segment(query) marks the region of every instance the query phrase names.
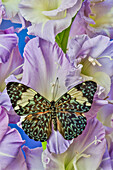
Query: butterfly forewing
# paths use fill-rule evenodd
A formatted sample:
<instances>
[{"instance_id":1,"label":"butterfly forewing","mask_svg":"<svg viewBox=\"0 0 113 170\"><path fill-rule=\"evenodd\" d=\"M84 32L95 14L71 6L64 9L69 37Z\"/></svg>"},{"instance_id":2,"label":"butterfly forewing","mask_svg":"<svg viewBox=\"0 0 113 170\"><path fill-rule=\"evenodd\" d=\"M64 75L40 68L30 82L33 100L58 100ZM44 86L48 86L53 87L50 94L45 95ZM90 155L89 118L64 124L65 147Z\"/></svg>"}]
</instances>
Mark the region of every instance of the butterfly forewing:
<instances>
[{"instance_id":1,"label":"butterfly forewing","mask_svg":"<svg viewBox=\"0 0 113 170\"><path fill-rule=\"evenodd\" d=\"M41 95L34 90L27 86L26 85L15 82L11 82L7 84L7 91L9 96L11 100L12 105L16 113L21 116L24 115L34 113L47 111L48 110L50 106L50 102Z\"/></svg>"},{"instance_id":2,"label":"butterfly forewing","mask_svg":"<svg viewBox=\"0 0 113 170\"><path fill-rule=\"evenodd\" d=\"M50 112L46 111L48 112L44 112L43 114L39 112L37 113L31 114L25 117L24 121L22 123L22 128L25 132L30 138L35 140L36 141L40 141L42 142L47 141L47 140L49 137L51 133L52 127L51 120L51 116Z\"/></svg>"},{"instance_id":3,"label":"butterfly forewing","mask_svg":"<svg viewBox=\"0 0 113 170\"><path fill-rule=\"evenodd\" d=\"M93 100L93 98L97 88L97 84L95 82L91 81L87 81L85 82L84 82L80 84L79 84L71 89L66 93L62 96L61 97L61 98L56 101L56 107L60 109L59 110L63 111L67 111L73 113L71 112L76 112L83 113L88 112L91 107Z\"/></svg>"}]
</instances>

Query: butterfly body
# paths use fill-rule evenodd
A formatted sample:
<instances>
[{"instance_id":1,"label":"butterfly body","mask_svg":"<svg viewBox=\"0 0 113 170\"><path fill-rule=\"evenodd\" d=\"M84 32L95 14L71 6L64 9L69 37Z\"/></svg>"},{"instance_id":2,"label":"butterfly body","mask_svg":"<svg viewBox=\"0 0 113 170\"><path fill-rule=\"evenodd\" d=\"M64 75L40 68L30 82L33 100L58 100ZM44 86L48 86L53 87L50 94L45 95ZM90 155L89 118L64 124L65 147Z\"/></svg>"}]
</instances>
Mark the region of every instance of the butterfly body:
<instances>
[{"instance_id":1,"label":"butterfly body","mask_svg":"<svg viewBox=\"0 0 113 170\"><path fill-rule=\"evenodd\" d=\"M57 121L56 116L57 110L55 106L55 102L53 101L51 101L50 112L52 122L54 130L56 131L57 129Z\"/></svg>"},{"instance_id":2,"label":"butterfly body","mask_svg":"<svg viewBox=\"0 0 113 170\"><path fill-rule=\"evenodd\" d=\"M16 113L21 116L26 116L22 122L22 127L26 134L31 138L37 141L41 141L42 142L48 140L51 134L52 130L52 128L56 131L58 130L61 134L66 140L70 140L80 135L83 131L84 130L87 123L86 117L82 114L88 112L91 107L93 101L93 97L95 93L97 88L97 84L95 82L91 81L86 81L72 88L67 92L64 94L56 101L55 100L49 101L44 97L40 94L26 85L15 82L9 82L7 85L7 91L11 101L13 107ZM55 93L54 97L55 95L56 97L56 91Z\"/></svg>"}]
</instances>

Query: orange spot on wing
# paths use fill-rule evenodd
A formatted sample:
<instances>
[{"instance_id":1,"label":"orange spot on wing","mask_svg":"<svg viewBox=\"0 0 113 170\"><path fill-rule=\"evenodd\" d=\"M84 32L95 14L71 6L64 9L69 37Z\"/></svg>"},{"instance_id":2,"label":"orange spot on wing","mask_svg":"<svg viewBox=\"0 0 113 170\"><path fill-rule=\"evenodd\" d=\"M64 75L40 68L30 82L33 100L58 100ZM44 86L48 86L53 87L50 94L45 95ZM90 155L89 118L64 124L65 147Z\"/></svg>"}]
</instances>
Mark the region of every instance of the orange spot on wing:
<instances>
[{"instance_id":1,"label":"orange spot on wing","mask_svg":"<svg viewBox=\"0 0 113 170\"><path fill-rule=\"evenodd\" d=\"M44 114L52 111L46 111L44 112L38 112L34 114Z\"/></svg>"},{"instance_id":2,"label":"orange spot on wing","mask_svg":"<svg viewBox=\"0 0 113 170\"><path fill-rule=\"evenodd\" d=\"M29 118L32 117L31 113L30 115L26 116Z\"/></svg>"},{"instance_id":3,"label":"orange spot on wing","mask_svg":"<svg viewBox=\"0 0 113 170\"><path fill-rule=\"evenodd\" d=\"M82 114L83 113L77 112L75 112L76 115L81 116Z\"/></svg>"}]
</instances>

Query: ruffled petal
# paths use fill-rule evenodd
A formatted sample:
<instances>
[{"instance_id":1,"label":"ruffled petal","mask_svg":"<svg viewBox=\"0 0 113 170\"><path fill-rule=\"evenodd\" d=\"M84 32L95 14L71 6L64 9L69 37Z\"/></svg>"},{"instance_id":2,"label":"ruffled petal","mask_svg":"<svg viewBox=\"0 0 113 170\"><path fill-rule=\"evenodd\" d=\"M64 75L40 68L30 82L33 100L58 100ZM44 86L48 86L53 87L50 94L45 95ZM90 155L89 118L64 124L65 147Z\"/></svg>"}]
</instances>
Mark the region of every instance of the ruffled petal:
<instances>
[{"instance_id":1,"label":"ruffled petal","mask_svg":"<svg viewBox=\"0 0 113 170\"><path fill-rule=\"evenodd\" d=\"M70 140L65 140L59 132L60 131L56 131L52 130L52 132L47 144L47 149L48 147L49 152L57 154L65 153L64 152L69 148L70 144L74 141L72 140L68 141Z\"/></svg>"},{"instance_id":2,"label":"ruffled petal","mask_svg":"<svg viewBox=\"0 0 113 170\"><path fill-rule=\"evenodd\" d=\"M6 170L16 170L14 169L18 170L22 169L23 170L28 170L26 162L23 154L21 148L17 156L16 155L16 159L15 157L12 162L7 166L8 167L4 169Z\"/></svg>"},{"instance_id":3,"label":"ruffled petal","mask_svg":"<svg viewBox=\"0 0 113 170\"><path fill-rule=\"evenodd\" d=\"M82 67L82 66L80 63L77 67L73 66L72 65L67 76L66 77L65 83L68 90L78 84L81 83L82 79L81 75L80 75Z\"/></svg>"},{"instance_id":4,"label":"ruffled petal","mask_svg":"<svg viewBox=\"0 0 113 170\"><path fill-rule=\"evenodd\" d=\"M2 169L5 169L14 159L18 154L19 151L21 146L24 144L24 140L23 142L17 130L15 129L9 129L5 135L2 139L2 141L0 141L0 164Z\"/></svg>"},{"instance_id":5,"label":"ruffled petal","mask_svg":"<svg viewBox=\"0 0 113 170\"><path fill-rule=\"evenodd\" d=\"M98 169L97 170L103 169L104 170L108 169L111 170L112 170L113 167L112 162L112 158L111 160L110 155L108 150L108 146L106 146L106 149L102 159L102 161ZM113 149L112 148L112 150L113 150Z\"/></svg>"},{"instance_id":6,"label":"ruffled petal","mask_svg":"<svg viewBox=\"0 0 113 170\"><path fill-rule=\"evenodd\" d=\"M98 111L98 116L97 114L99 121L101 121L102 122L104 126L108 127L113 128L113 115L112 117L113 113L113 104L112 103L113 97L112 93L113 95L113 83L112 81L110 92L109 92L107 100L108 100L108 104L104 106Z\"/></svg>"},{"instance_id":7,"label":"ruffled petal","mask_svg":"<svg viewBox=\"0 0 113 170\"><path fill-rule=\"evenodd\" d=\"M7 62L1 64L0 67L1 76L0 77L0 83L1 87L0 85L0 90L3 91L5 87L5 79L11 74L18 75L22 73L22 67L21 67L17 69L16 69L18 66L23 64L23 59L20 54L18 47L17 45L12 51L8 57L7 55L7 59L9 56L9 60L8 58Z\"/></svg>"},{"instance_id":8,"label":"ruffled petal","mask_svg":"<svg viewBox=\"0 0 113 170\"><path fill-rule=\"evenodd\" d=\"M77 12L80 9L82 2L81 0L72 1L74 0L62 1L54 1L56 0L51 1L51 0L44 1L34 0L36 1L30 0L26 3L26 1L24 0L22 0L19 6L21 14L26 20L31 22L32 24L28 31L30 35L31 34L37 35L40 37L53 43L54 45L55 41L55 36L60 32L67 28L71 23L72 18Z\"/></svg>"},{"instance_id":9,"label":"ruffled petal","mask_svg":"<svg viewBox=\"0 0 113 170\"><path fill-rule=\"evenodd\" d=\"M16 47L18 39L17 35L15 34L2 34L4 35L0 34L0 63L6 63L8 61L10 54L11 53L13 48Z\"/></svg>"},{"instance_id":10,"label":"ruffled petal","mask_svg":"<svg viewBox=\"0 0 113 170\"><path fill-rule=\"evenodd\" d=\"M37 169L37 166L39 170L44 170L44 169L41 158L42 156L41 157L43 150L42 148L29 149L28 147L24 146L23 149L25 153L26 157L26 161L28 169L35 169L33 170Z\"/></svg>"},{"instance_id":11,"label":"ruffled petal","mask_svg":"<svg viewBox=\"0 0 113 170\"><path fill-rule=\"evenodd\" d=\"M21 0L14 0L16 1L10 0L5 0L7 1L2 1L2 3L5 7L6 12L7 16L7 18L11 19L14 18L19 11L18 5L20 1Z\"/></svg>"},{"instance_id":12,"label":"ruffled petal","mask_svg":"<svg viewBox=\"0 0 113 170\"><path fill-rule=\"evenodd\" d=\"M63 170L67 168L68 169L75 169L79 168L80 169L84 169L91 170L92 168L92 163L93 165L93 169L97 169L102 159L102 157L104 153L106 145L106 142L104 138L105 136L105 132L104 128L100 122L96 119L90 119L82 135L75 139L66 152L62 154L56 154L50 153L48 149L46 149L43 153L43 157L42 155L43 162L45 169L49 170L51 168L55 170L59 170L61 169Z\"/></svg>"},{"instance_id":13,"label":"ruffled petal","mask_svg":"<svg viewBox=\"0 0 113 170\"><path fill-rule=\"evenodd\" d=\"M58 86L56 99L61 96L65 91L66 93L65 81L66 75L68 72L69 67L70 69L70 64L62 50L59 48L57 44L53 45L50 43L44 40L38 38L34 38L28 42L25 48L24 53L25 63L23 69L24 69L23 74L22 82L26 84L31 87L37 91L49 100L51 101L52 99L53 88L55 84L57 78L58 76ZM32 69L32 73L31 71Z\"/></svg>"},{"instance_id":14,"label":"ruffled petal","mask_svg":"<svg viewBox=\"0 0 113 170\"><path fill-rule=\"evenodd\" d=\"M0 142L7 131L8 129L8 124L9 122L7 112L5 108L0 106Z\"/></svg>"},{"instance_id":15,"label":"ruffled petal","mask_svg":"<svg viewBox=\"0 0 113 170\"><path fill-rule=\"evenodd\" d=\"M82 6L78 13L77 14L75 18L71 27L70 34L70 38L75 36L76 35L86 34L90 36L90 37L94 37L100 34L103 35L110 37L112 40L113 36L113 25L112 27L113 19L113 13L112 4L112 0L102 1L89 0L85 0L82 4Z\"/></svg>"}]
</instances>

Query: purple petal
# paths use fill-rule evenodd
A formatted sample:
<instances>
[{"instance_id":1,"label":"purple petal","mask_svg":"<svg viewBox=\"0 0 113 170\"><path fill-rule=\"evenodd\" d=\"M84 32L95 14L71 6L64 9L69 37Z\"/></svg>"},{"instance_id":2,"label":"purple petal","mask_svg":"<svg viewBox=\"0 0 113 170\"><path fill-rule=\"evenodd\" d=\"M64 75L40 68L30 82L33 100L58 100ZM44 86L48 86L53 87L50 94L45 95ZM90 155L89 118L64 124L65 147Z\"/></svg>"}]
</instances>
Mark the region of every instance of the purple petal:
<instances>
[{"instance_id":1,"label":"purple petal","mask_svg":"<svg viewBox=\"0 0 113 170\"><path fill-rule=\"evenodd\" d=\"M111 33L113 33L112 29L113 31L112 21L113 23L112 16L113 18L112 4L112 0L107 0L109 1L103 1L99 3L93 3L93 5L89 7L91 7L92 14L94 15L90 16L95 22L95 25L91 25L93 29L91 31L90 29L89 27L89 34L90 32L91 36L94 36L98 34L109 36L111 38L113 38L113 34Z\"/></svg>"},{"instance_id":2,"label":"purple petal","mask_svg":"<svg viewBox=\"0 0 113 170\"><path fill-rule=\"evenodd\" d=\"M49 151L49 152L57 154L65 153L64 152L69 148L70 144L74 141L72 140L68 141L70 140L65 140L61 134L60 134L58 130L57 132L52 129L52 133L48 141L47 140L48 144L47 142L47 147Z\"/></svg>"},{"instance_id":3,"label":"purple petal","mask_svg":"<svg viewBox=\"0 0 113 170\"><path fill-rule=\"evenodd\" d=\"M0 25L2 23L2 19L5 19L6 17L6 13L5 8L2 4L1 0L0 1Z\"/></svg>"},{"instance_id":4,"label":"purple petal","mask_svg":"<svg viewBox=\"0 0 113 170\"><path fill-rule=\"evenodd\" d=\"M21 147L24 143L25 142L21 139L20 135L16 129L9 129L5 135L2 139L2 141L0 141L0 164L2 169L5 169L14 159L18 154L19 151Z\"/></svg>"},{"instance_id":5,"label":"purple petal","mask_svg":"<svg viewBox=\"0 0 113 170\"><path fill-rule=\"evenodd\" d=\"M113 16L112 7L112 0L104 1L98 1L98 2L94 0L93 1L89 0L85 0L82 4L82 6L78 13L77 14L72 24L70 32L70 38L73 37L75 37L75 35L86 34L90 36L90 37L94 37L100 34L102 35L109 36L112 40L113 36L113 28L112 24L113 20L112 21Z\"/></svg>"},{"instance_id":6,"label":"purple petal","mask_svg":"<svg viewBox=\"0 0 113 170\"><path fill-rule=\"evenodd\" d=\"M65 91L66 93L65 81L66 75L68 72L69 67L70 69L70 64L65 56L65 55L61 49L59 48L57 44L53 45L50 43L44 40L37 38L33 38L35 39L30 40L27 44L24 51L24 56L25 60L22 82L26 84L34 89L51 101L52 100L52 96L53 84L56 82L57 76L59 80L59 86L57 96L56 98L60 97ZM31 71L32 69L32 73Z\"/></svg>"},{"instance_id":7,"label":"purple petal","mask_svg":"<svg viewBox=\"0 0 113 170\"><path fill-rule=\"evenodd\" d=\"M8 126L9 121L8 117L8 113L5 108L4 109L1 105L0 110L0 130L1 128L0 133L0 165L1 169L6 169L7 166L14 160L18 153L20 149L20 148L24 143L21 138L20 135L16 129L10 129Z\"/></svg>"},{"instance_id":8,"label":"purple petal","mask_svg":"<svg viewBox=\"0 0 113 170\"><path fill-rule=\"evenodd\" d=\"M91 13L90 4L89 0L86 0L86 1L82 3L82 7L81 8L77 14L71 26L70 32L69 36L71 40L72 36L73 38L77 35L87 34L87 27L88 23L93 24L94 24L94 21L90 19L89 17L89 16ZM89 22L89 18L90 20Z\"/></svg>"},{"instance_id":9,"label":"purple petal","mask_svg":"<svg viewBox=\"0 0 113 170\"><path fill-rule=\"evenodd\" d=\"M8 129L8 124L9 122L7 113L6 109L1 106L0 107L0 142L7 131Z\"/></svg>"},{"instance_id":10,"label":"purple petal","mask_svg":"<svg viewBox=\"0 0 113 170\"><path fill-rule=\"evenodd\" d=\"M102 67L100 67L96 65L94 69L92 71L94 72L99 71L103 71L107 73L105 74L107 74L111 77L113 74L113 70L112 72L113 68L113 61L112 63L113 57L113 41L109 41L109 42L104 51L101 53L100 54L97 58L99 63L101 63ZM105 46L105 41L104 44Z\"/></svg>"},{"instance_id":11,"label":"purple petal","mask_svg":"<svg viewBox=\"0 0 113 170\"><path fill-rule=\"evenodd\" d=\"M105 133L104 128L100 122L96 119L90 119L82 135L75 139L66 152L62 154L56 154L50 153L48 149L47 149L43 152L43 156L42 156L44 167L48 170L51 168L55 169L53 170L68 169L77 169L75 168L91 170L92 168L92 163L94 169L97 169L102 159L103 154L104 154L106 143L104 137L105 137Z\"/></svg>"},{"instance_id":12,"label":"purple petal","mask_svg":"<svg viewBox=\"0 0 113 170\"><path fill-rule=\"evenodd\" d=\"M113 129L113 121L112 117L113 111L113 104L108 103L108 104L104 106L100 109L98 113L98 117L99 121L100 121L104 124L103 125L111 128L112 127ZM109 103L112 99L113 101L113 83L112 81L111 88L109 94L108 93L109 98L107 98L107 99Z\"/></svg>"},{"instance_id":13,"label":"purple petal","mask_svg":"<svg viewBox=\"0 0 113 170\"><path fill-rule=\"evenodd\" d=\"M14 123L14 124L18 122L20 120L20 116L16 114L16 113L13 108L9 97L7 93L7 92L6 88L1 94L0 99L0 105L1 105L7 109L8 110L8 114L7 112L9 119L9 123ZM5 81L6 85L8 82L20 82L20 81L16 79L14 75L12 75L8 77Z\"/></svg>"},{"instance_id":14,"label":"purple petal","mask_svg":"<svg viewBox=\"0 0 113 170\"><path fill-rule=\"evenodd\" d=\"M17 75L21 73L22 71L22 67L17 69L18 70L14 71L19 65L23 64L23 59L20 54L18 47L17 45L14 49L14 45L12 48L14 50L10 51L12 52L8 54L7 58L7 62L1 64L0 67L0 74L1 72L0 81L0 90L3 91L5 87L5 79L13 72L14 75ZM10 42L7 43L10 44ZM5 41L7 41L6 39Z\"/></svg>"},{"instance_id":15,"label":"purple petal","mask_svg":"<svg viewBox=\"0 0 113 170\"><path fill-rule=\"evenodd\" d=\"M10 27L4 30L0 30L0 34L13 34L15 30L14 31L14 27Z\"/></svg>"},{"instance_id":16,"label":"purple petal","mask_svg":"<svg viewBox=\"0 0 113 170\"><path fill-rule=\"evenodd\" d=\"M71 152L69 152L71 156L72 158L74 153L71 155L71 154L73 150L78 151L78 153L81 153L81 157L82 155L82 152L87 155L90 155L90 157L85 159L86 158L82 157L81 158L81 159L77 161L77 167L82 168L89 170L92 168L92 161L94 164L93 168L96 169L99 165L102 158L103 154L105 150L105 133L104 128L100 122L96 119L90 119L87 123L86 129L82 132L84 133L78 137L79 138L74 139L74 141L72 145L69 150ZM97 138L97 143L95 138L95 137ZM91 144L92 143L91 147L89 144ZM95 144L94 142L95 139ZM95 151L96 149L96 153Z\"/></svg>"},{"instance_id":17,"label":"purple petal","mask_svg":"<svg viewBox=\"0 0 113 170\"><path fill-rule=\"evenodd\" d=\"M100 111L102 107L106 106L108 103L107 101L99 99L96 97L95 96L92 104L92 105L90 109L86 114L85 112L85 115L87 119L87 120L92 118L96 117L98 112Z\"/></svg>"},{"instance_id":18,"label":"purple petal","mask_svg":"<svg viewBox=\"0 0 113 170\"><path fill-rule=\"evenodd\" d=\"M80 64L76 67L72 66L69 71L68 75L66 77L65 83L68 90L78 84L81 83L82 79L82 77L80 75L82 67L82 65Z\"/></svg>"},{"instance_id":19,"label":"purple petal","mask_svg":"<svg viewBox=\"0 0 113 170\"><path fill-rule=\"evenodd\" d=\"M12 162L7 166L8 167L4 169L6 170L21 170L19 169L24 170L28 170L24 156L21 150L21 148L17 156L16 155L16 159L15 157Z\"/></svg>"},{"instance_id":20,"label":"purple petal","mask_svg":"<svg viewBox=\"0 0 113 170\"><path fill-rule=\"evenodd\" d=\"M0 95L0 106L2 106L6 109L7 109L8 112L7 113L9 117L9 123L16 123L20 120L20 116L17 115L14 111L12 107L12 105L10 101L10 99L7 93L7 91L5 88L4 90ZM18 80L13 76L15 75L13 75L9 76L5 81L7 85L8 82L14 81L18 82Z\"/></svg>"},{"instance_id":21,"label":"purple petal","mask_svg":"<svg viewBox=\"0 0 113 170\"><path fill-rule=\"evenodd\" d=\"M73 40L72 38L70 42L69 40L68 47L69 48L67 54L69 58L71 63L75 61L74 60L79 56L81 57L86 54L82 53L84 52L82 49L83 46L85 42L88 42L86 41L90 38L86 35L79 35L81 36L76 36Z\"/></svg>"},{"instance_id":22,"label":"purple petal","mask_svg":"<svg viewBox=\"0 0 113 170\"><path fill-rule=\"evenodd\" d=\"M6 89L1 93L0 98L0 106L2 106L7 109L8 112L11 108L11 105L10 100L7 93Z\"/></svg>"},{"instance_id":23,"label":"purple petal","mask_svg":"<svg viewBox=\"0 0 113 170\"><path fill-rule=\"evenodd\" d=\"M111 162L112 170L113 168L113 160L112 162L113 158L113 142L111 142L109 153L110 154Z\"/></svg>"},{"instance_id":24,"label":"purple petal","mask_svg":"<svg viewBox=\"0 0 113 170\"><path fill-rule=\"evenodd\" d=\"M6 63L8 61L10 54L11 53L13 48L16 47L18 38L16 34L2 34L4 35L0 34L0 63Z\"/></svg>"},{"instance_id":25,"label":"purple petal","mask_svg":"<svg viewBox=\"0 0 113 170\"><path fill-rule=\"evenodd\" d=\"M110 136L107 136L107 140L106 149L104 154L100 165L98 169L98 170L101 169L106 170L107 169L112 170L113 168L113 162L112 164L113 156L113 147L112 136L108 135Z\"/></svg>"},{"instance_id":26,"label":"purple petal","mask_svg":"<svg viewBox=\"0 0 113 170\"><path fill-rule=\"evenodd\" d=\"M100 97L103 98L105 98L109 92L111 83L110 77L113 75L112 68L113 70L113 65L112 58L113 52L112 48L113 44L108 37L102 36L100 35L93 38L89 38L89 37L85 35L80 35L82 36L77 36L76 38L71 40L69 44L69 49L67 54L69 59L71 63L77 67L76 65L80 64L79 63L83 65L81 72L81 77L86 80L91 79L101 86L105 88L104 92L102 93ZM110 70L108 66L108 64L110 66Z\"/></svg>"},{"instance_id":27,"label":"purple petal","mask_svg":"<svg viewBox=\"0 0 113 170\"><path fill-rule=\"evenodd\" d=\"M20 116L16 114L14 110L10 110L8 113L9 119L9 123L13 123L14 124L20 121Z\"/></svg>"},{"instance_id":28,"label":"purple petal","mask_svg":"<svg viewBox=\"0 0 113 170\"><path fill-rule=\"evenodd\" d=\"M85 35L80 35L82 36L76 36L75 39L72 39L69 45L69 49L70 47L68 54L70 56L75 56L75 59L79 54L79 56L83 56L85 55L90 56L94 58L96 58L100 56L100 54L102 54L103 53L105 49L109 47L111 43L109 38L101 35L97 36L93 38L89 38L89 37ZM70 53L73 52L72 54Z\"/></svg>"},{"instance_id":29,"label":"purple petal","mask_svg":"<svg viewBox=\"0 0 113 170\"><path fill-rule=\"evenodd\" d=\"M33 170L37 169L37 166L39 170L44 170L44 168L42 162L42 157L41 159L42 155L41 157L43 150L42 148L29 149L28 147L24 146L23 149L25 153L26 157L26 161L28 169L35 169Z\"/></svg>"},{"instance_id":30,"label":"purple petal","mask_svg":"<svg viewBox=\"0 0 113 170\"><path fill-rule=\"evenodd\" d=\"M71 26L69 37L70 39L76 37L74 36L79 35L86 34L87 23L88 21L87 22L88 17L91 12L90 8L89 4L90 6L90 2L86 0L86 1L82 3L82 7L81 8L77 14Z\"/></svg>"}]
</instances>

